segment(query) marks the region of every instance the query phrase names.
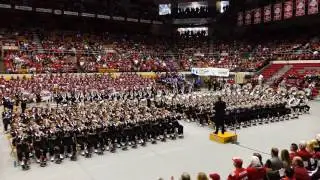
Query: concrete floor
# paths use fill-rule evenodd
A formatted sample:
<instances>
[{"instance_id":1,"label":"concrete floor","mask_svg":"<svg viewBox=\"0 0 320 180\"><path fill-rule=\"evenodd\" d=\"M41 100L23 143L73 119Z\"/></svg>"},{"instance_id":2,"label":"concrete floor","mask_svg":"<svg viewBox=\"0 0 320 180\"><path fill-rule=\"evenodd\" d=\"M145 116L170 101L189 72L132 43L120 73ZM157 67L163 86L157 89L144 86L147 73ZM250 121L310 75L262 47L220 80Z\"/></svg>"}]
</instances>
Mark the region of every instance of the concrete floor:
<instances>
[{"instance_id":1,"label":"concrete floor","mask_svg":"<svg viewBox=\"0 0 320 180\"><path fill-rule=\"evenodd\" d=\"M193 123L183 123L185 127L185 138L173 141L161 142L155 145L148 144L146 147L141 147L124 151L119 150L116 154L106 153L102 156L95 155L90 159L84 159L82 156L78 161L74 162L66 160L60 165L49 163L48 167L42 168L37 164L33 163L29 171L23 171L19 168L13 167L13 160L9 155L9 149L8 142L2 132L0 136L0 180L17 180L21 179L44 180L117 180L156 180L160 177L169 180L172 175L177 180L181 172L189 172L194 180L198 172L218 172L225 179L233 168L231 157L237 156L243 158L245 166L249 163L248 161L253 152L259 151L265 153L263 155L264 161L268 158L271 147L288 148L291 143L311 139L318 133L320 133L320 102L311 102L311 114L303 115L298 119L242 129L237 132L239 136L239 145L229 144L224 145L212 142L207 139L211 130L207 127L200 127Z\"/></svg>"}]
</instances>

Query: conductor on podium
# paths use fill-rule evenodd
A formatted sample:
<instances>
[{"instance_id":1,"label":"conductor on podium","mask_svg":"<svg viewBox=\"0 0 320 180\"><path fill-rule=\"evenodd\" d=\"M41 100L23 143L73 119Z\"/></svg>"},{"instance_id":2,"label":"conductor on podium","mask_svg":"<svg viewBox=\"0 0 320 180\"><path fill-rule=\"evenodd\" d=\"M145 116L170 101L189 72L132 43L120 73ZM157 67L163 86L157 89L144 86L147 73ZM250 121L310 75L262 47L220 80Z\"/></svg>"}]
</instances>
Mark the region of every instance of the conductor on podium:
<instances>
[{"instance_id":1,"label":"conductor on podium","mask_svg":"<svg viewBox=\"0 0 320 180\"><path fill-rule=\"evenodd\" d=\"M219 128L221 128L221 131L223 135L225 131L224 123L225 119L225 114L226 104L223 100L222 102L222 99L220 95L218 98L218 101L214 104L214 108L215 112L214 121L216 128L215 134L218 134Z\"/></svg>"}]
</instances>

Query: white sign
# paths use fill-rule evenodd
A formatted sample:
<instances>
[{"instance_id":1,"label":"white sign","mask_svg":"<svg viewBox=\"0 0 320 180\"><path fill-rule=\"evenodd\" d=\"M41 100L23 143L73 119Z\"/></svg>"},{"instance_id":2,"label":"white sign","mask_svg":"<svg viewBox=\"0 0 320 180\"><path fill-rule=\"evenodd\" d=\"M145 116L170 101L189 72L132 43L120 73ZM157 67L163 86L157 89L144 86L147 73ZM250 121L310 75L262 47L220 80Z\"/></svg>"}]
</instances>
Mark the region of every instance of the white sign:
<instances>
[{"instance_id":1,"label":"white sign","mask_svg":"<svg viewBox=\"0 0 320 180\"><path fill-rule=\"evenodd\" d=\"M10 4L0 4L0 8L4 8L8 9L12 7L11 6Z\"/></svg>"},{"instance_id":2,"label":"white sign","mask_svg":"<svg viewBox=\"0 0 320 180\"><path fill-rule=\"evenodd\" d=\"M36 12L50 13L52 13L52 9L40 8L36 8Z\"/></svg>"},{"instance_id":3,"label":"white sign","mask_svg":"<svg viewBox=\"0 0 320 180\"><path fill-rule=\"evenodd\" d=\"M140 22L143 23L151 23L151 20L140 19Z\"/></svg>"},{"instance_id":4,"label":"white sign","mask_svg":"<svg viewBox=\"0 0 320 180\"><path fill-rule=\"evenodd\" d=\"M19 10L28 11L32 11L32 7L26 6L15 6L15 9Z\"/></svg>"},{"instance_id":5,"label":"white sign","mask_svg":"<svg viewBox=\"0 0 320 180\"><path fill-rule=\"evenodd\" d=\"M113 16L112 19L115 20L124 21L126 19L123 17Z\"/></svg>"},{"instance_id":6,"label":"white sign","mask_svg":"<svg viewBox=\"0 0 320 180\"><path fill-rule=\"evenodd\" d=\"M62 13L62 11L60 10L54 10L54 14L59 15L63 14Z\"/></svg>"},{"instance_id":7,"label":"white sign","mask_svg":"<svg viewBox=\"0 0 320 180\"><path fill-rule=\"evenodd\" d=\"M81 16L85 17L89 17L94 18L96 16L94 14L88 13L81 13Z\"/></svg>"},{"instance_id":8,"label":"white sign","mask_svg":"<svg viewBox=\"0 0 320 180\"><path fill-rule=\"evenodd\" d=\"M110 19L110 16L106 15L103 15L99 14L98 13L97 18L102 19Z\"/></svg>"},{"instance_id":9,"label":"white sign","mask_svg":"<svg viewBox=\"0 0 320 180\"><path fill-rule=\"evenodd\" d=\"M127 18L127 21L130 22L138 22L138 19L131 18Z\"/></svg>"},{"instance_id":10,"label":"white sign","mask_svg":"<svg viewBox=\"0 0 320 180\"><path fill-rule=\"evenodd\" d=\"M153 24L164 24L160 21L153 21Z\"/></svg>"},{"instance_id":11,"label":"white sign","mask_svg":"<svg viewBox=\"0 0 320 180\"><path fill-rule=\"evenodd\" d=\"M229 75L229 69L221 68L192 68L191 71L191 73L196 75L203 76L211 76L224 77L228 77Z\"/></svg>"},{"instance_id":12,"label":"white sign","mask_svg":"<svg viewBox=\"0 0 320 180\"><path fill-rule=\"evenodd\" d=\"M78 16L78 12L68 11L64 11L65 16L66 15L69 15Z\"/></svg>"}]
</instances>

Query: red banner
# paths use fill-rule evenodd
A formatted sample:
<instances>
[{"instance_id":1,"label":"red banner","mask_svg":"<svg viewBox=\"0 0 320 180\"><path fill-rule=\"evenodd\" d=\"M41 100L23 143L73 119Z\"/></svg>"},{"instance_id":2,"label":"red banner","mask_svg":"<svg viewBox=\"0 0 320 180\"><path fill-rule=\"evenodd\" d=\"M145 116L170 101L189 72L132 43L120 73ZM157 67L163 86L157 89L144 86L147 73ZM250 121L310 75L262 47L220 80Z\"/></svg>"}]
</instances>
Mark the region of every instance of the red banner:
<instances>
[{"instance_id":1,"label":"red banner","mask_svg":"<svg viewBox=\"0 0 320 180\"><path fill-rule=\"evenodd\" d=\"M251 23L251 18L252 20L251 15L251 10L249 10L245 12L245 23L246 25L250 25Z\"/></svg>"},{"instance_id":2,"label":"red banner","mask_svg":"<svg viewBox=\"0 0 320 180\"><path fill-rule=\"evenodd\" d=\"M264 9L264 22L270 22L271 20L271 5L267 5L269 6L265 6Z\"/></svg>"},{"instance_id":3,"label":"red banner","mask_svg":"<svg viewBox=\"0 0 320 180\"><path fill-rule=\"evenodd\" d=\"M308 13L309 15L316 14L319 12L318 8L318 4L319 4L318 0L309 0L308 3Z\"/></svg>"},{"instance_id":4,"label":"red banner","mask_svg":"<svg viewBox=\"0 0 320 180\"><path fill-rule=\"evenodd\" d=\"M274 4L274 15L273 20L276 21L283 19L282 18L282 4L280 3L276 4Z\"/></svg>"},{"instance_id":5,"label":"red banner","mask_svg":"<svg viewBox=\"0 0 320 180\"><path fill-rule=\"evenodd\" d=\"M284 19L288 19L292 17L293 15L293 2L291 1L286 1L284 4Z\"/></svg>"},{"instance_id":6,"label":"red banner","mask_svg":"<svg viewBox=\"0 0 320 180\"><path fill-rule=\"evenodd\" d=\"M296 11L295 15L298 16L304 16L305 14L305 0L296 0Z\"/></svg>"},{"instance_id":7,"label":"red banner","mask_svg":"<svg viewBox=\"0 0 320 180\"><path fill-rule=\"evenodd\" d=\"M242 26L243 24L243 12L238 12L238 17L237 22L238 26Z\"/></svg>"},{"instance_id":8,"label":"red banner","mask_svg":"<svg viewBox=\"0 0 320 180\"><path fill-rule=\"evenodd\" d=\"M258 24L261 23L261 9L259 8L255 9L254 10L254 24Z\"/></svg>"}]
</instances>

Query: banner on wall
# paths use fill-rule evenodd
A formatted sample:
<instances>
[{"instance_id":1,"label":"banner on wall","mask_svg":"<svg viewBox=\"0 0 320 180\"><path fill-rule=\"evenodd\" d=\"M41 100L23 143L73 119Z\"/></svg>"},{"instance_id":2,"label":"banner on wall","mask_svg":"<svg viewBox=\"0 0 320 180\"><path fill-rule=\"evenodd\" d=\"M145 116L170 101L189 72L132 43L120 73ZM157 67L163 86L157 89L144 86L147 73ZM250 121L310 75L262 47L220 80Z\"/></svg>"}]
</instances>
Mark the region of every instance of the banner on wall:
<instances>
[{"instance_id":1,"label":"banner on wall","mask_svg":"<svg viewBox=\"0 0 320 180\"><path fill-rule=\"evenodd\" d=\"M282 4L280 3L276 3L278 4L274 4L274 15L273 19L274 21L278 21L282 19Z\"/></svg>"},{"instance_id":2,"label":"banner on wall","mask_svg":"<svg viewBox=\"0 0 320 180\"><path fill-rule=\"evenodd\" d=\"M229 69L221 68L191 68L191 73L199 76L211 76L224 77L228 77L229 75Z\"/></svg>"},{"instance_id":3,"label":"banner on wall","mask_svg":"<svg viewBox=\"0 0 320 180\"><path fill-rule=\"evenodd\" d=\"M251 10L249 10L245 12L245 23L246 25L250 25L251 23L251 18L252 20L251 15Z\"/></svg>"},{"instance_id":4,"label":"banner on wall","mask_svg":"<svg viewBox=\"0 0 320 180\"><path fill-rule=\"evenodd\" d=\"M238 26L242 26L243 24L243 12L238 12L238 17L237 22Z\"/></svg>"},{"instance_id":5,"label":"banner on wall","mask_svg":"<svg viewBox=\"0 0 320 180\"><path fill-rule=\"evenodd\" d=\"M254 24L258 24L261 23L261 10L262 9L258 8L254 10Z\"/></svg>"},{"instance_id":6,"label":"banner on wall","mask_svg":"<svg viewBox=\"0 0 320 180\"><path fill-rule=\"evenodd\" d=\"M235 76L234 79L236 84L243 84L245 81L245 73L243 72L237 72L236 74L235 72Z\"/></svg>"},{"instance_id":7,"label":"banner on wall","mask_svg":"<svg viewBox=\"0 0 320 180\"><path fill-rule=\"evenodd\" d=\"M305 0L296 0L296 11L295 15L298 16L304 16L305 14Z\"/></svg>"},{"instance_id":8,"label":"banner on wall","mask_svg":"<svg viewBox=\"0 0 320 180\"><path fill-rule=\"evenodd\" d=\"M309 15L316 14L317 14L319 10L318 9L318 4L319 4L318 0L308 0L308 13Z\"/></svg>"},{"instance_id":9,"label":"banner on wall","mask_svg":"<svg viewBox=\"0 0 320 180\"><path fill-rule=\"evenodd\" d=\"M265 6L264 9L264 22L270 22L271 20L271 5L267 5L269 6Z\"/></svg>"},{"instance_id":10,"label":"banner on wall","mask_svg":"<svg viewBox=\"0 0 320 180\"><path fill-rule=\"evenodd\" d=\"M293 2L291 1L286 1L284 4L284 19L287 19L292 18L293 14Z\"/></svg>"}]
</instances>

